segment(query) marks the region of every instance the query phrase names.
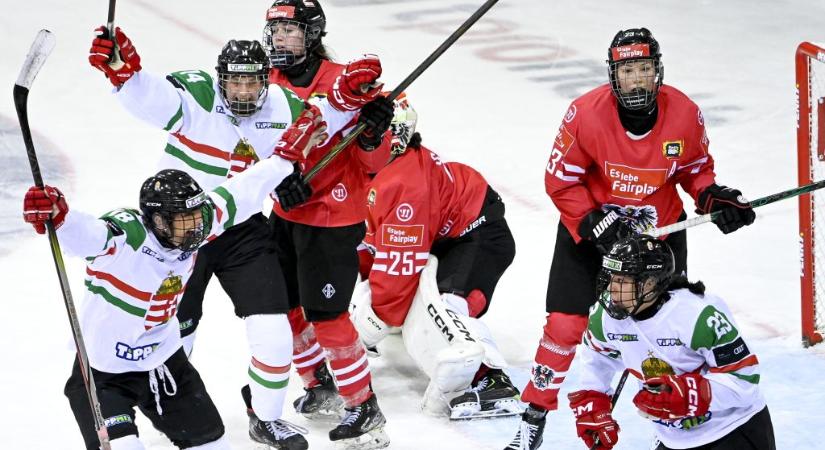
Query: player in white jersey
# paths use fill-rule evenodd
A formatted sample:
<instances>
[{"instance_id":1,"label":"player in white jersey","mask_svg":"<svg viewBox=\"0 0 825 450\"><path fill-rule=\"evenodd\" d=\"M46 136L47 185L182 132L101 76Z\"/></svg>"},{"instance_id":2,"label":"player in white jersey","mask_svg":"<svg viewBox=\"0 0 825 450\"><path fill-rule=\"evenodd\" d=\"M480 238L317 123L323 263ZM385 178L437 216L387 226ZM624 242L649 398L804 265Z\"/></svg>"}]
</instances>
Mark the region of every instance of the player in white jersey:
<instances>
[{"instance_id":1,"label":"player in white jersey","mask_svg":"<svg viewBox=\"0 0 825 450\"><path fill-rule=\"evenodd\" d=\"M217 80L203 70L186 70L159 77L142 70L140 58L130 39L118 28L112 41L107 37L105 29L101 27L90 51L89 61L103 72L116 88L115 95L124 107L135 116L170 133L159 163L161 168L173 168L186 171L207 191L272 154L283 132L305 108L305 102L289 90L268 84L269 59L258 41L228 41L217 60ZM271 422L280 418L287 384L273 381L288 373L291 363L291 353L282 345L293 340L286 314L289 310L286 283L275 249L276 245L266 220L260 211L201 250L181 303L198 311L180 326L186 353L191 354L196 329L207 284L214 273L234 304L236 315L245 319L249 346L252 354L249 370L248 390L243 394L254 413L250 415L250 437L256 441L278 446L277 436L261 426L258 421ZM332 136L351 121L360 105L341 112L332 107L325 97L316 101ZM298 189L282 189L279 193L300 197L298 201L306 200L312 192ZM340 76L343 82L353 74L343 71ZM114 63L109 60L114 53L121 60ZM369 93L359 100L368 101ZM298 184L296 174L290 180Z\"/></svg>"},{"instance_id":2,"label":"player in white jersey","mask_svg":"<svg viewBox=\"0 0 825 450\"><path fill-rule=\"evenodd\" d=\"M45 221L51 218L65 252L86 259L86 295L80 311L80 322L105 424L114 450L135 450L144 448L138 439L134 408L138 407L178 448L228 449L223 423L197 372L189 362L182 348L176 311L195 262L198 248L259 211L263 199L293 171L292 162L274 155L207 193L185 172L173 169L163 170L145 181L140 191L140 210L116 209L98 218L82 212L70 211L61 192L54 187L30 188L24 199L24 218L41 234L45 232ZM65 391L88 449L99 448L94 421L77 360ZM285 154L298 154L323 132L317 110L312 109L303 114L286 135L281 148ZM275 421L268 425L277 429L287 445L281 448L307 448L306 440L285 422ZM291 355L291 340L275 342L281 346L287 366ZM273 376L266 375L271 383L286 384L289 376L287 371Z\"/></svg>"},{"instance_id":3,"label":"player in white jersey","mask_svg":"<svg viewBox=\"0 0 825 450\"><path fill-rule=\"evenodd\" d=\"M759 386L760 377L758 360L739 332L729 308L721 298L706 292L702 282L691 283L682 275L674 276L674 255L666 242L642 235L619 240L604 257L599 278L600 301L592 308L583 341L580 390L568 394L570 405L576 417L577 432L588 448L611 449L618 441L619 426L611 415L611 381L615 373L626 369L639 380L640 389L632 399L641 414L650 419L659 442L655 449L752 450L775 450L775 445L771 418ZM598 447L592 447L597 437Z\"/></svg>"}]
</instances>

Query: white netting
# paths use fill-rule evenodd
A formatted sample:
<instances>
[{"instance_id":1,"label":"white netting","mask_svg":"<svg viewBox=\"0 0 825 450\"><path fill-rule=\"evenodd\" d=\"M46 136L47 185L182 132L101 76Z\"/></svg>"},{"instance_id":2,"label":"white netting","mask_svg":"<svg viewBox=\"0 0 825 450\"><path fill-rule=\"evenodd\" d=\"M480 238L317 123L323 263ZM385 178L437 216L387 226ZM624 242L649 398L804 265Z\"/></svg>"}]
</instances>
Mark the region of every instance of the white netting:
<instances>
[{"instance_id":1,"label":"white netting","mask_svg":"<svg viewBox=\"0 0 825 450\"><path fill-rule=\"evenodd\" d=\"M825 63L818 59L810 58L809 83L809 96L810 113L808 119L810 125L809 146L809 152L811 168L811 181L825 180ZM817 190L810 195L813 221L811 233L813 242L812 252L813 256L814 304L814 325L816 330L825 331L825 190ZM824 49L825 45L819 44Z\"/></svg>"}]
</instances>

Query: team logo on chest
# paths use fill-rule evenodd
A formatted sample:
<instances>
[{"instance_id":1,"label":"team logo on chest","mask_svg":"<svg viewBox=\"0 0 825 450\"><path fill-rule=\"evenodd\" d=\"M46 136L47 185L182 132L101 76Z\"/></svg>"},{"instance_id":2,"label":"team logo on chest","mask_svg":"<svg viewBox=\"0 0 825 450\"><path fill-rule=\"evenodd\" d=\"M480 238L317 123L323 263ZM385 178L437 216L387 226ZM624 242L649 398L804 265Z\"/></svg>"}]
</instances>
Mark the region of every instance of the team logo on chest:
<instances>
[{"instance_id":1,"label":"team logo on chest","mask_svg":"<svg viewBox=\"0 0 825 450\"><path fill-rule=\"evenodd\" d=\"M334 186L331 192L331 195L333 199L339 202L343 202L347 198L348 194L346 187L343 183L339 183L335 186Z\"/></svg>"},{"instance_id":2,"label":"team logo on chest","mask_svg":"<svg viewBox=\"0 0 825 450\"><path fill-rule=\"evenodd\" d=\"M674 141L667 141L663 142L662 147L663 156L670 159L678 158L682 156L684 145L684 140L676 140Z\"/></svg>"},{"instance_id":3,"label":"team logo on chest","mask_svg":"<svg viewBox=\"0 0 825 450\"><path fill-rule=\"evenodd\" d=\"M638 201L643 199L657 191L659 187L665 184L667 177L667 169L647 168L640 168L617 164L605 161L605 173L611 186L611 192L614 197Z\"/></svg>"},{"instance_id":4,"label":"team logo on chest","mask_svg":"<svg viewBox=\"0 0 825 450\"><path fill-rule=\"evenodd\" d=\"M648 351L648 357L641 364L642 372L645 378L657 377L667 375L674 375L675 373L673 368L665 361L655 357L652 351Z\"/></svg>"},{"instance_id":5,"label":"team logo on chest","mask_svg":"<svg viewBox=\"0 0 825 450\"><path fill-rule=\"evenodd\" d=\"M377 194L375 189L371 188L368 193L367 202L368 206L373 207L375 206L375 203Z\"/></svg>"},{"instance_id":6,"label":"team logo on chest","mask_svg":"<svg viewBox=\"0 0 825 450\"><path fill-rule=\"evenodd\" d=\"M175 315L178 302L178 298L183 292L183 286L182 277L170 271L168 275L162 282L156 293L151 297L145 317L144 326L146 330L165 323Z\"/></svg>"},{"instance_id":7,"label":"team logo on chest","mask_svg":"<svg viewBox=\"0 0 825 450\"><path fill-rule=\"evenodd\" d=\"M246 138L240 138L230 156L230 169L227 176L230 177L245 170L260 160L253 146L248 142Z\"/></svg>"}]
</instances>

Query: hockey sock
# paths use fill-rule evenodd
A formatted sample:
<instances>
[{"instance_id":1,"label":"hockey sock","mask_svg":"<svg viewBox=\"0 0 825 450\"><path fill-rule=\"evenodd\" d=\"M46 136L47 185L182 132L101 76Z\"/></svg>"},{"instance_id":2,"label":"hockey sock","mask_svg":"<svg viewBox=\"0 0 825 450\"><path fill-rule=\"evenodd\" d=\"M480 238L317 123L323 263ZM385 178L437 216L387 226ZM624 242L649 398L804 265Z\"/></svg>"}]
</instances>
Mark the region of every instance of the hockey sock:
<instances>
[{"instance_id":1,"label":"hockey sock","mask_svg":"<svg viewBox=\"0 0 825 450\"><path fill-rule=\"evenodd\" d=\"M246 317L247 338L252 356L248 371L252 402L252 408L259 419L266 421L280 419L288 385L290 365L292 358L292 342L289 322L285 314L261 314Z\"/></svg>"},{"instance_id":2,"label":"hockey sock","mask_svg":"<svg viewBox=\"0 0 825 450\"><path fill-rule=\"evenodd\" d=\"M345 312L333 320L314 322L314 326L319 342L324 349L340 395L348 407L357 406L370 398L372 394L370 386L371 377L368 365L366 352L349 317L349 313Z\"/></svg>"},{"instance_id":3,"label":"hockey sock","mask_svg":"<svg viewBox=\"0 0 825 450\"><path fill-rule=\"evenodd\" d=\"M311 388L318 385L319 383L315 376L315 370L319 365L324 363L324 355L323 350L317 340L314 328L305 318L301 306L290 310L288 314L289 322L291 326L293 337L293 363L306 388Z\"/></svg>"},{"instance_id":4,"label":"hockey sock","mask_svg":"<svg viewBox=\"0 0 825 450\"><path fill-rule=\"evenodd\" d=\"M555 410L558 406L558 392L575 355L576 348L587 325L587 316L567 314L555 312L548 314L543 334L536 353L530 381L522 393L522 401L537 405L546 410Z\"/></svg>"}]
</instances>

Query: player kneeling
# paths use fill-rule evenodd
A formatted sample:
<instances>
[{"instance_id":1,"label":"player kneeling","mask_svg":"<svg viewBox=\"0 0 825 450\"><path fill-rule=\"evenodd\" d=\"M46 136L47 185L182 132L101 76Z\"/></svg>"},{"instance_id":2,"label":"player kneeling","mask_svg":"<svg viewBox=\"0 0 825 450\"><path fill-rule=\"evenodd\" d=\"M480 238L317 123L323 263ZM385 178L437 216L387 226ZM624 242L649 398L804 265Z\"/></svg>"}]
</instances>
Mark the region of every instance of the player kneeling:
<instances>
[{"instance_id":1,"label":"player kneeling","mask_svg":"<svg viewBox=\"0 0 825 450\"><path fill-rule=\"evenodd\" d=\"M577 433L589 448L612 449L618 439L619 427L611 415L610 382L616 372L626 368L641 381L641 389L632 400L642 415L652 420L659 443L655 450L706 448L717 450L776 449L770 415L758 384L760 379L758 361L741 336L724 301L715 295L705 294L702 282L690 283L684 276L674 275L674 255L666 242L640 235L621 240L605 255L599 277L600 302L591 310L582 356L582 389L567 395L576 418Z\"/></svg>"},{"instance_id":2,"label":"player kneeling","mask_svg":"<svg viewBox=\"0 0 825 450\"><path fill-rule=\"evenodd\" d=\"M522 411L518 401L519 393L503 370L507 365L495 344L488 328L479 319L487 310L497 282L514 257L516 244L504 218L504 203L478 172L462 163L443 163L436 154L421 145L420 135L414 132L417 116L402 94L385 118L366 118L369 123L384 123L392 128L392 159L374 178L369 189L366 243L368 250L362 272L368 283L357 289L353 299L353 320L367 347L373 347L389 333L390 327L401 327L406 348L416 363L431 379L424 401L426 410L443 409L446 396L456 396L449 402L451 418L458 419L518 414ZM371 109L362 111L362 115L382 114Z\"/></svg>"}]
</instances>

